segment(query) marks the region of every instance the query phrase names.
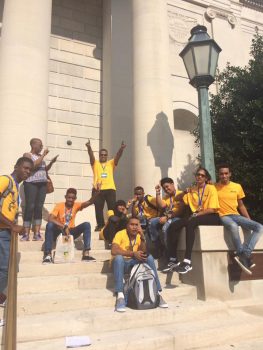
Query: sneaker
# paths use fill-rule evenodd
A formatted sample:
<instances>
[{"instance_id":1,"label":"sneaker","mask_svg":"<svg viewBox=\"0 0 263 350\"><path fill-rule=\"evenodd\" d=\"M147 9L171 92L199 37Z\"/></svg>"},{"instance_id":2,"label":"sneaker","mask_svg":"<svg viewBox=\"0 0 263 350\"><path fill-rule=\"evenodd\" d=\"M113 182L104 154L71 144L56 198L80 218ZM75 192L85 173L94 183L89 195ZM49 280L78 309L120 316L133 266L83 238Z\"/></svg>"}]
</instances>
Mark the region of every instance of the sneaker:
<instances>
[{"instance_id":1,"label":"sneaker","mask_svg":"<svg viewBox=\"0 0 263 350\"><path fill-rule=\"evenodd\" d=\"M175 260L171 261L169 261L165 268L161 271L164 273L168 273L174 271L174 268L178 266L180 263L178 259L176 258Z\"/></svg>"},{"instance_id":2,"label":"sneaker","mask_svg":"<svg viewBox=\"0 0 263 350\"><path fill-rule=\"evenodd\" d=\"M23 234L21 238L20 237L20 241L29 241L29 235L27 234Z\"/></svg>"},{"instance_id":3,"label":"sneaker","mask_svg":"<svg viewBox=\"0 0 263 350\"><path fill-rule=\"evenodd\" d=\"M96 262L96 259L88 255L83 255L82 257L82 261L89 262Z\"/></svg>"},{"instance_id":4,"label":"sneaker","mask_svg":"<svg viewBox=\"0 0 263 350\"><path fill-rule=\"evenodd\" d=\"M168 308L168 305L163 298L162 295L159 294L159 305L157 305L161 308Z\"/></svg>"},{"instance_id":5,"label":"sneaker","mask_svg":"<svg viewBox=\"0 0 263 350\"><path fill-rule=\"evenodd\" d=\"M45 256L44 257L42 263L43 264L48 264L53 263L52 258L50 254L49 254Z\"/></svg>"},{"instance_id":6,"label":"sneaker","mask_svg":"<svg viewBox=\"0 0 263 350\"><path fill-rule=\"evenodd\" d=\"M40 233L36 233L38 234L34 234L33 239L33 241L43 241L43 239Z\"/></svg>"},{"instance_id":7,"label":"sneaker","mask_svg":"<svg viewBox=\"0 0 263 350\"><path fill-rule=\"evenodd\" d=\"M249 269L251 269L255 267L256 265L252 260L251 258L248 258Z\"/></svg>"},{"instance_id":8,"label":"sneaker","mask_svg":"<svg viewBox=\"0 0 263 350\"><path fill-rule=\"evenodd\" d=\"M253 273L251 272L250 269L251 260L249 258L245 256L246 255L242 253L240 254L235 256L234 258L243 271L250 275Z\"/></svg>"},{"instance_id":9,"label":"sneaker","mask_svg":"<svg viewBox=\"0 0 263 350\"><path fill-rule=\"evenodd\" d=\"M105 225L102 226L98 225L96 226L94 231L96 232L101 231L101 230L104 226Z\"/></svg>"},{"instance_id":10,"label":"sneaker","mask_svg":"<svg viewBox=\"0 0 263 350\"><path fill-rule=\"evenodd\" d=\"M188 263L183 261L184 262L182 262L177 266L176 266L174 270L179 273L181 274L185 274L190 271L192 270L192 265Z\"/></svg>"},{"instance_id":11,"label":"sneaker","mask_svg":"<svg viewBox=\"0 0 263 350\"><path fill-rule=\"evenodd\" d=\"M126 307L124 298L118 298L117 300L116 298L116 303L115 310L118 312L125 312L126 310L125 305Z\"/></svg>"}]
</instances>

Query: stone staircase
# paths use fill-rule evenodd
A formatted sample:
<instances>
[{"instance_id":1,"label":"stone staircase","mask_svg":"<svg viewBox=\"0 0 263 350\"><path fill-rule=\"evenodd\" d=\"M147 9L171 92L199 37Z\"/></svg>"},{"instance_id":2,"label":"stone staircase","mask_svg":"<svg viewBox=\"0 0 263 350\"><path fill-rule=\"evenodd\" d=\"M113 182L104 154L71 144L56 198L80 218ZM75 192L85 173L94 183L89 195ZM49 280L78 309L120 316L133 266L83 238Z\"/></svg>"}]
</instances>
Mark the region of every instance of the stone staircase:
<instances>
[{"instance_id":1,"label":"stone staircase","mask_svg":"<svg viewBox=\"0 0 263 350\"><path fill-rule=\"evenodd\" d=\"M94 232L91 255L96 258L97 262L86 263L81 261L81 250L77 250L75 262L70 264L60 264L42 265L41 242L19 242L20 261L18 279L18 350L60 350L65 349L65 336L82 335L89 335L92 341L91 348L102 350L137 349L166 350L184 349L206 349L223 350L236 348L240 350L256 350L263 347L263 301L247 300L227 302L212 300L204 302L196 299L196 287L180 283L177 274L169 275L159 274L164 289L163 296L169 304L169 309L158 309L143 311L128 310L123 314L114 312L113 281L108 261L110 257L110 251L104 249L104 242L99 240ZM79 241L76 246L80 247Z\"/></svg>"}]
</instances>

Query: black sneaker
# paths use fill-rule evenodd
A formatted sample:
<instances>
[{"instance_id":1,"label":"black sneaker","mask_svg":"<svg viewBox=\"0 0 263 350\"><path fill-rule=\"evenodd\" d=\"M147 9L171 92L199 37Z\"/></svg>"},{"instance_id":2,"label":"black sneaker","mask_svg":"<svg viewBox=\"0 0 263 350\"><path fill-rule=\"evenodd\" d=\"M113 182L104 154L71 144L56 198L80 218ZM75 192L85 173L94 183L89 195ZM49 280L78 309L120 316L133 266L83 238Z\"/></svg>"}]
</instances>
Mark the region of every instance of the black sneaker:
<instances>
[{"instance_id":1,"label":"black sneaker","mask_svg":"<svg viewBox=\"0 0 263 350\"><path fill-rule=\"evenodd\" d=\"M253 273L250 271L251 261L248 257L246 257L244 253L242 253L240 254L235 256L234 258L239 265L243 271L250 275Z\"/></svg>"},{"instance_id":2,"label":"black sneaker","mask_svg":"<svg viewBox=\"0 0 263 350\"><path fill-rule=\"evenodd\" d=\"M169 261L165 268L161 271L164 273L168 273L174 271L175 267L177 267L180 263L178 259L177 258L174 260Z\"/></svg>"},{"instance_id":3,"label":"black sneaker","mask_svg":"<svg viewBox=\"0 0 263 350\"><path fill-rule=\"evenodd\" d=\"M250 269L254 268L256 265L252 260L251 258L248 258L249 268Z\"/></svg>"},{"instance_id":4,"label":"black sneaker","mask_svg":"<svg viewBox=\"0 0 263 350\"><path fill-rule=\"evenodd\" d=\"M82 261L89 262L96 262L96 259L88 255L83 255L82 257Z\"/></svg>"},{"instance_id":5,"label":"black sneaker","mask_svg":"<svg viewBox=\"0 0 263 350\"><path fill-rule=\"evenodd\" d=\"M189 263L182 261L184 262L182 262L177 266L176 266L174 270L179 273L181 274L185 274L190 271L192 270L192 265Z\"/></svg>"},{"instance_id":6,"label":"black sneaker","mask_svg":"<svg viewBox=\"0 0 263 350\"><path fill-rule=\"evenodd\" d=\"M53 262L52 258L50 254L49 254L45 256L44 257L42 263L43 264L48 264L53 263Z\"/></svg>"},{"instance_id":7,"label":"black sneaker","mask_svg":"<svg viewBox=\"0 0 263 350\"><path fill-rule=\"evenodd\" d=\"M105 225L102 226L98 225L96 226L94 231L97 232L101 231L101 230L104 226Z\"/></svg>"}]
</instances>

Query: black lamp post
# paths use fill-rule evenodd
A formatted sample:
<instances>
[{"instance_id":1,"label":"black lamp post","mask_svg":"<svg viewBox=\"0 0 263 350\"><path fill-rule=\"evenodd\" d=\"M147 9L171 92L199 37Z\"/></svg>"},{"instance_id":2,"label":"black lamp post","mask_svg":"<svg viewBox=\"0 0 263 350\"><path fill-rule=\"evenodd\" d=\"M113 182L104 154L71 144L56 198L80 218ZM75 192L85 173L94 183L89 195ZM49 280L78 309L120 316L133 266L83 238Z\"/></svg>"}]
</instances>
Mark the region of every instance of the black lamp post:
<instances>
[{"instance_id":1,"label":"black lamp post","mask_svg":"<svg viewBox=\"0 0 263 350\"><path fill-rule=\"evenodd\" d=\"M204 26L198 25L191 29L191 36L186 46L179 55L182 57L191 85L198 89L199 114L200 122L200 134L201 156L202 165L209 171L214 181L215 181L215 169L212 136L208 94L208 88L214 81L218 58L221 49L215 41L211 39L207 32L207 28Z\"/></svg>"}]
</instances>

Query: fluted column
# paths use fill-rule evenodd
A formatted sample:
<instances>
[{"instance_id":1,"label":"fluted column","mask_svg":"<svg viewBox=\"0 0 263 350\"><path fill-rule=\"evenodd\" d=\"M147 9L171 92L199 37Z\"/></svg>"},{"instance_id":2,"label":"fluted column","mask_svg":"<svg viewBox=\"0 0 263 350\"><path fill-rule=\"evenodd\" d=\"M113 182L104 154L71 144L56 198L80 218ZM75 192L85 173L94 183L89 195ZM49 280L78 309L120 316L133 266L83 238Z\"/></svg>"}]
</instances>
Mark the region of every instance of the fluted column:
<instances>
[{"instance_id":1,"label":"fluted column","mask_svg":"<svg viewBox=\"0 0 263 350\"><path fill-rule=\"evenodd\" d=\"M29 138L36 137L40 138L45 142L47 130L48 88L48 72L50 40L51 18L52 0L5 0L2 31L0 49L0 126L0 165L1 173L9 172L11 167L16 159L29 149Z\"/></svg>"},{"instance_id":2,"label":"fluted column","mask_svg":"<svg viewBox=\"0 0 263 350\"><path fill-rule=\"evenodd\" d=\"M152 193L154 188L154 184L162 177L169 175L172 176L171 168L173 161L173 150L174 146L173 133L173 125L172 102L170 96L169 41L168 26L167 5L166 1L160 0L133 0L133 94L134 122L134 164L135 184L144 186L146 191Z\"/></svg>"}]
</instances>

